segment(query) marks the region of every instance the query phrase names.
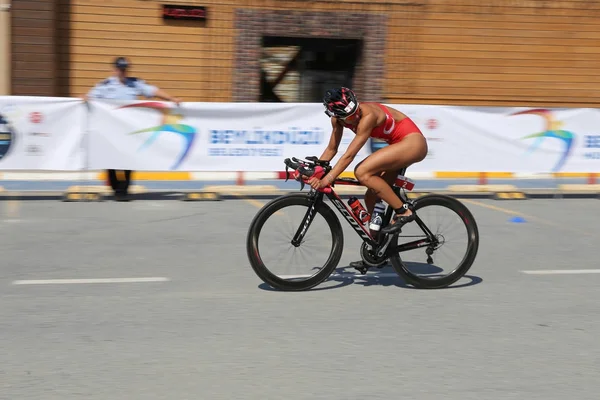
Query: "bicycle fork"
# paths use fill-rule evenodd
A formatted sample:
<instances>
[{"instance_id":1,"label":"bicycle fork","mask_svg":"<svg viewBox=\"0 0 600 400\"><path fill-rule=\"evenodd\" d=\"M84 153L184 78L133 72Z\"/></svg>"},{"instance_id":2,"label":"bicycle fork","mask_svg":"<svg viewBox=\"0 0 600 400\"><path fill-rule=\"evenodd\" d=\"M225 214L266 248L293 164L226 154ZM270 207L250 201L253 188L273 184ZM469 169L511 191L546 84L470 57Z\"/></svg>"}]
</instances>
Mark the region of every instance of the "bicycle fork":
<instances>
[{"instance_id":1,"label":"bicycle fork","mask_svg":"<svg viewBox=\"0 0 600 400\"><path fill-rule=\"evenodd\" d=\"M323 199L324 193L316 191L311 191L309 207L305 214L301 224L296 232L291 242L296 247L300 246L304 237L314 218L318 207ZM334 193L327 196L355 231L362 239L373 246L377 245L376 241L371 236L363 227L360 222L344 204L342 200Z\"/></svg>"},{"instance_id":2,"label":"bicycle fork","mask_svg":"<svg viewBox=\"0 0 600 400\"><path fill-rule=\"evenodd\" d=\"M306 212L302 222L291 241L292 245L296 247L299 247L306 233L312 222L317 211L316 209L319 198L312 201L307 211Z\"/></svg>"},{"instance_id":3,"label":"bicycle fork","mask_svg":"<svg viewBox=\"0 0 600 400\"><path fill-rule=\"evenodd\" d=\"M336 196L330 198L334 204L348 221L360 237L374 249L378 257L383 257L388 249L391 242L396 235L385 235L382 240L377 241L374 238L358 225L358 223L349 210L344 206L342 201ZM311 202L309 207L305 214L301 223L291 241L292 245L296 247L300 246L305 235L312 222L317 211L317 207L323 198L323 193L319 192L314 192L311 197ZM389 212L386 215L386 220L389 220Z\"/></svg>"}]
</instances>

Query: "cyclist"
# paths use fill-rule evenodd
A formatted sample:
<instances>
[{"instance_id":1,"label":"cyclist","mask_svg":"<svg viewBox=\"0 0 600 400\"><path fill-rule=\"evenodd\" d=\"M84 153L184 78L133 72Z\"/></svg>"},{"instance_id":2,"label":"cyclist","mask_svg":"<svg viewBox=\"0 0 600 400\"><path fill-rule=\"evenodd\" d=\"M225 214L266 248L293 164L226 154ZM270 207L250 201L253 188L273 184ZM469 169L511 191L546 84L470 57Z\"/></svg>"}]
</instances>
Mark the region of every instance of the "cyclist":
<instances>
[{"instance_id":1,"label":"cyclist","mask_svg":"<svg viewBox=\"0 0 600 400\"><path fill-rule=\"evenodd\" d=\"M381 230L382 233L395 233L405 224L414 220L412 213L390 187L395 181L399 170L421 161L426 157L428 150L426 138L412 120L400 111L379 103L369 102L360 103L352 90L344 87L327 90L323 99L326 114L330 116L333 130L327 147L321 156L321 160L329 161L336 156L344 128L348 128L354 132L355 136L346 151L328 174L321 179L311 178L308 183L315 189L327 187L350 165L360 150L367 142L370 137L384 140L388 145L365 158L355 167L354 172L357 180L368 189L365 195L365 205L370 215L379 197L388 203L395 211L394 217L388 226Z\"/></svg>"}]
</instances>

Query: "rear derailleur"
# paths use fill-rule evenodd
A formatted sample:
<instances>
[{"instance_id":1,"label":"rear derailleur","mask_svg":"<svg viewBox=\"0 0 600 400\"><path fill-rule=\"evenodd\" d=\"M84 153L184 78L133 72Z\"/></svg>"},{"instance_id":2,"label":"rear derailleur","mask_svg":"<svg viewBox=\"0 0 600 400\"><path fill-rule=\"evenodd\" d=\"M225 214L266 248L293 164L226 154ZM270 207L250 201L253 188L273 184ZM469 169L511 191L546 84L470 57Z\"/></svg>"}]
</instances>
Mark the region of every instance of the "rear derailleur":
<instances>
[{"instance_id":1,"label":"rear derailleur","mask_svg":"<svg viewBox=\"0 0 600 400\"><path fill-rule=\"evenodd\" d=\"M445 238L441 235L436 235L429 246L426 249L427 259L427 263L431 265L435 262L431 256L432 256L435 250L439 249L445 242Z\"/></svg>"},{"instance_id":2,"label":"rear derailleur","mask_svg":"<svg viewBox=\"0 0 600 400\"><path fill-rule=\"evenodd\" d=\"M434 262L432 257L430 256L432 255L434 251L434 247L432 246L428 246L426 250L427 258L427 264L431 265Z\"/></svg>"}]
</instances>

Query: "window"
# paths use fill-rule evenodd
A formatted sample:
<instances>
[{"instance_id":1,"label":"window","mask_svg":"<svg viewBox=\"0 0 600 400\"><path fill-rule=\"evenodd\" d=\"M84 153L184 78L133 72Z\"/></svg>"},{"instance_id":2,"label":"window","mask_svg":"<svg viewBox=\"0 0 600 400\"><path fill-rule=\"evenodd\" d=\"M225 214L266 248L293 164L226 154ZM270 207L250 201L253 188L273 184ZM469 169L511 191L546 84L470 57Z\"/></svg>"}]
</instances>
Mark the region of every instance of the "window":
<instances>
[{"instance_id":1,"label":"window","mask_svg":"<svg viewBox=\"0 0 600 400\"><path fill-rule=\"evenodd\" d=\"M310 38L270 37L263 37L261 64L261 91L260 102L321 102L323 94L326 89L342 85L352 87L353 80L356 66L360 58L361 48L361 42L357 40Z\"/></svg>"}]
</instances>

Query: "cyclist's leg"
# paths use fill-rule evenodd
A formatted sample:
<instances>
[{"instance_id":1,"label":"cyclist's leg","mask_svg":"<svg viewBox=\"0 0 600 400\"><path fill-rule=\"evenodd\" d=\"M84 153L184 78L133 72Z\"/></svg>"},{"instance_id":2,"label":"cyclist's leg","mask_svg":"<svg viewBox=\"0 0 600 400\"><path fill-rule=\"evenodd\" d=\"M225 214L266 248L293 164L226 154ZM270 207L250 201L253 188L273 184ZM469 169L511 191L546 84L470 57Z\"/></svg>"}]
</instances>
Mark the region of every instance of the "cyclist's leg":
<instances>
[{"instance_id":1,"label":"cyclist's leg","mask_svg":"<svg viewBox=\"0 0 600 400\"><path fill-rule=\"evenodd\" d=\"M365 207L370 215L373 211L373 208L379 197L377 195L373 190L369 188L366 192L364 201L365 203ZM397 175L397 171L393 170L387 170L380 174L380 177L391 187L395 181Z\"/></svg>"},{"instance_id":2,"label":"cyclist's leg","mask_svg":"<svg viewBox=\"0 0 600 400\"><path fill-rule=\"evenodd\" d=\"M389 193L390 191L396 202L402 204L401 200L396 196L391 187L401 169L407 168L411 165L424 159L427 153L427 144L424 137L420 133L407 135L401 142L387 146L379 150L368 157L356 166L355 171L355 176L361 183L369 188L365 196L365 206L370 214L378 197L382 197L388 204L394 204L389 201L390 198ZM358 261L350 262L348 266L358 269L366 267L362 259ZM388 190L388 194L387 198L378 195L381 191L381 186L386 186ZM387 260L381 266L387 265ZM413 136L417 138L410 138Z\"/></svg>"},{"instance_id":3,"label":"cyclist's leg","mask_svg":"<svg viewBox=\"0 0 600 400\"><path fill-rule=\"evenodd\" d=\"M374 206L378 199L379 199L377 195L372 189L368 188L365 193L364 200L365 208L370 215L373 211ZM394 183L398 173L398 170L391 170L383 171L380 175L383 180L389 185L392 186ZM371 155L366 158L357 164L354 169L355 177L356 175L356 171L361 165L367 159L373 155Z\"/></svg>"},{"instance_id":4,"label":"cyclist's leg","mask_svg":"<svg viewBox=\"0 0 600 400\"><path fill-rule=\"evenodd\" d=\"M378 198L374 191L367 189L364 199L365 207L368 213L372 214L374 206ZM397 171L391 170L382 172L380 175L390 186L393 184L397 175ZM366 267L366 265L362 259L360 259L349 263L349 266L356 269L360 269ZM373 155L371 155L356 165L354 171L356 177L356 169L367 159ZM388 262L386 261L379 265L380 268L388 264Z\"/></svg>"},{"instance_id":5,"label":"cyclist's leg","mask_svg":"<svg viewBox=\"0 0 600 400\"><path fill-rule=\"evenodd\" d=\"M358 181L369 188L373 195L379 197L395 209L400 209L403 204L399 197L394 193L389 182L395 179L395 173L401 169L423 160L427 153L427 142L423 135L419 133L407 135L399 142L392 144L380 149L371 155L358 165L355 170L355 175ZM386 172L385 175L387 179L383 179L382 172Z\"/></svg>"}]
</instances>

